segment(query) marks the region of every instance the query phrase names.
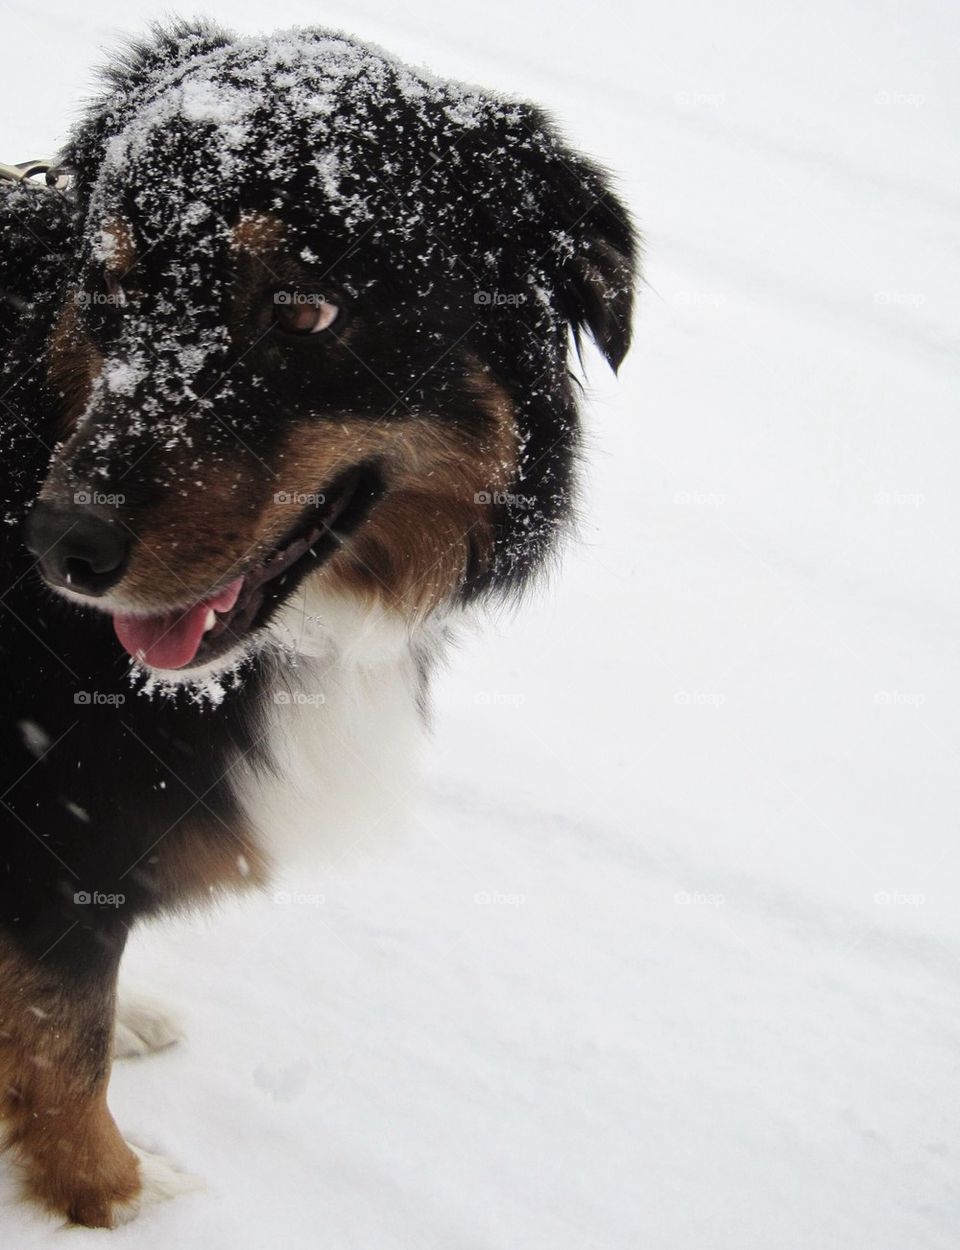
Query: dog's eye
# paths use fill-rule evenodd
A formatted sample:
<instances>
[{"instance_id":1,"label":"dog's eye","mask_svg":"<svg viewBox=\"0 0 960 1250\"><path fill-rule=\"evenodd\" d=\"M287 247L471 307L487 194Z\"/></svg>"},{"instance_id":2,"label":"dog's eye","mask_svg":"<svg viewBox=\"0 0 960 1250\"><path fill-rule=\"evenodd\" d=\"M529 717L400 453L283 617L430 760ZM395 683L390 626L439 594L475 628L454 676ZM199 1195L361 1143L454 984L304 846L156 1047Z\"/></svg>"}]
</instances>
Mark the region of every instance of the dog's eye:
<instances>
[{"instance_id":1,"label":"dog's eye","mask_svg":"<svg viewBox=\"0 0 960 1250\"><path fill-rule=\"evenodd\" d=\"M336 321L340 308L323 296L301 292L284 290L276 293L273 298L275 316L277 329L283 334L301 336L316 334L330 327Z\"/></svg>"}]
</instances>

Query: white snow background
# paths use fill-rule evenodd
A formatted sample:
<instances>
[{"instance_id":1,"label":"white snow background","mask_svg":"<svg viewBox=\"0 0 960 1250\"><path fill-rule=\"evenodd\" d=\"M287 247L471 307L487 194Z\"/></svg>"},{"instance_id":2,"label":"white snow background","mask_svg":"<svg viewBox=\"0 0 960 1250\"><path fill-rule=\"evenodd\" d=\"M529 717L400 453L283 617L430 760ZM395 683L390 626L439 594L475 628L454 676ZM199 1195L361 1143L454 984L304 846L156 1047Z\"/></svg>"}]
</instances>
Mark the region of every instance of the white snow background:
<instances>
[{"instance_id":1,"label":"white snow background","mask_svg":"<svg viewBox=\"0 0 960 1250\"><path fill-rule=\"evenodd\" d=\"M299 23L337 26L441 73L528 96L551 108L574 143L615 169L647 241L635 347L616 382L592 361L585 519L561 574L518 614L500 616L467 638L436 686L436 726L422 803L406 832L378 829L365 846L318 855L315 876L291 882L309 901L257 899L200 919L142 930L129 952L128 973L179 1007L189 1038L176 1050L115 1067L111 1104L124 1131L206 1179L207 1191L179 1198L115 1233L67 1231L19 1202L8 1162L0 1170L0 1240L13 1250L69 1245L224 1250L951 1250L960 1242L960 812L957 801L958 431L956 389L958 43L960 12L940 0L634 4L496 0L255 5L234 0L204 10L246 33ZM144 3L7 2L3 12L2 160L44 156L61 140L105 47L162 11Z\"/></svg>"}]
</instances>

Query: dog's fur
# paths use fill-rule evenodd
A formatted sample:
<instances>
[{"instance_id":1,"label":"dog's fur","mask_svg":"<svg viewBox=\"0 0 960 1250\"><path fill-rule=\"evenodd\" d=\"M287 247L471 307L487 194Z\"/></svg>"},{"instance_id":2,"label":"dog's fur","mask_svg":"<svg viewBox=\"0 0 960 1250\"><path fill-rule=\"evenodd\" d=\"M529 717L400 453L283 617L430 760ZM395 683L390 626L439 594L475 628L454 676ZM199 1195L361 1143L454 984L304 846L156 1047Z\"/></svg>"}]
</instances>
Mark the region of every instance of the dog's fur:
<instances>
[{"instance_id":1,"label":"dog's fur","mask_svg":"<svg viewBox=\"0 0 960 1250\"><path fill-rule=\"evenodd\" d=\"M322 840L364 792L382 815L394 790L382 761L397 765L423 717L428 673L453 619L471 604L517 592L548 557L570 513L579 423L568 349L586 331L615 369L627 351L636 244L627 214L597 167L569 149L539 109L415 73L377 50L322 30L242 39L198 23L157 29L108 66L104 89L60 156L70 188L0 187L0 418L3 428L0 630L4 707L0 728L0 1110L34 1196L79 1224L111 1226L137 1205L147 1168L122 1139L107 1108L117 968L134 919L267 878L278 823ZM126 655L110 623L188 612L243 578L239 599L186 667L160 672ZM81 539L92 525L123 551L120 576L107 581ZM339 308L331 328L305 335L290 308L293 297ZM300 557L270 581L264 565L293 542L305 534Z\"/></svg>"}]
</instances>

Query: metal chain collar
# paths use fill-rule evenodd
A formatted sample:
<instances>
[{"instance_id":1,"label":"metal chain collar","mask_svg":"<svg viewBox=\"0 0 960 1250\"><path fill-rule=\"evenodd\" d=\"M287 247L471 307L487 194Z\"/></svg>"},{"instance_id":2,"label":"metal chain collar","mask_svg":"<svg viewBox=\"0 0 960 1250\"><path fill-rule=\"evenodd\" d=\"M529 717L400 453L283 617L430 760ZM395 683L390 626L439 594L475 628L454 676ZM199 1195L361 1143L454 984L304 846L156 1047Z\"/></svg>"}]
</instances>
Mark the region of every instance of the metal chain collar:
<instances>
[{"instance_id":1,"label":"metal chain collar","mask_svg":"<svg viewBox=\"0 0 960 1250\"><path fill-rule=\"evenodd\" d=\"M38 159L11 165L0 162L0 181L7 181L23 183L37 187L44 187L64 191L69 185L69 175L51 159Z\"/></svg>"}]
</instances>

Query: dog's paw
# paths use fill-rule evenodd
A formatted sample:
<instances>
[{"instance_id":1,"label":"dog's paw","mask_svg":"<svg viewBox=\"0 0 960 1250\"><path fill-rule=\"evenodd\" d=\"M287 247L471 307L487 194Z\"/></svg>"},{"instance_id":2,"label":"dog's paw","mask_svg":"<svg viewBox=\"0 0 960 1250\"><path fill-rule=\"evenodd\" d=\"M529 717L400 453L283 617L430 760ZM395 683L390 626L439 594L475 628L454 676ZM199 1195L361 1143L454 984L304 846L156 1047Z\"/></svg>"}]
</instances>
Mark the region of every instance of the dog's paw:
<instances>
[{"instance_id":1,"label":"dog's paw","mask_svg":"<svg viewBox=\"0 0 960 1250\"><path fill-rule=\"evenodd\" d=\"M115 1058L140 1057L170 1047L182 1039L183 1034L177 1022L163 1007L147 998L137 995L122 995L119 1002L115 1029L113 1054Z\"/></svg>"},{"instance_id":2,"label":"dog's paw","mask_svg":"<svg viewBox=\"0 0 960 1250\"><path fill-rule=\"evenodd\" d=\"M117 1134L116 1139L106 1139L102 1144L104 1149L95 1166L78 1171L72 1166L62 1166L70 1160L68 1152L58 1155L54 1162L58 1166L39 1169L28 1165L26 1180L28 1190L50 1213L66 1217L68 1225L107 1229L131 1222L146 1207L205 1187L200 1179L181 1170L170 1161L137 1145L125 1141Z\"/></svg>"},{"instance_id":3,"label":"dog's paw","mask_svg":"<svg viewBox=\"0 0 960 1250\"><path fill-rule=\"evenodd\" d=\"M139 1215L144 1207L169 1200L183 1194L202 1190L205 1184L200 1178L181 1170L168 1159L128 1142L129 1147L138 1158L141 1188L136 1197L126 1202L114 1204L112 1215L113 1226L128 1223Z\"/></svg>"}]
</instances>

